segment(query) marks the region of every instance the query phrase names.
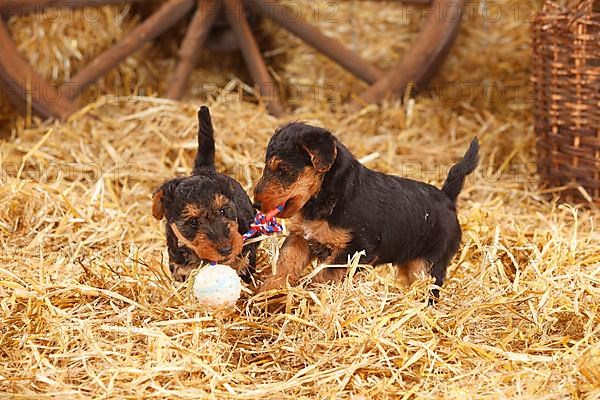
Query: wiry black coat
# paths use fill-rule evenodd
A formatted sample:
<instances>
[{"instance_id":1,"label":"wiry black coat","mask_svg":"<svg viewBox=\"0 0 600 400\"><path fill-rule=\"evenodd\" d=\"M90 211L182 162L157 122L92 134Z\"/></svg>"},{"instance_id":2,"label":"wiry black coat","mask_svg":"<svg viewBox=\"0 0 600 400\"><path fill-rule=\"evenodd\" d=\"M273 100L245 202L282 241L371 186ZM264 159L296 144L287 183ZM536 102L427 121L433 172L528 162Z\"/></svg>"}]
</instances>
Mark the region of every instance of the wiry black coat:
<instances>
[{"instance_id":1,"label":"wiry black coat","mask_svg":"<svg viewBox=\"0 0 600 400\"><path fill-rule=\"evenodd\" d=\"M293 123L280 128L269 142L266 158L267 167L255 191L255 197L264 209L272 207L276 201L287 203L282 215L298 219L300 236L306 238L311 257L336 264L345 264L350 256L364 250L367 256L360 261L374 265L388 263L402 267L416 261L424 264L438 286L442 285L448 265L458 249L461 241L461 230L456 213L456 199L462 188L465 177L475 169L478 163L479 142L475 138L461 161L453 166L441 190L430 184L375 171L363 166L337 138L324 129L300 123ZM307 194L298 189L298 182L310 175L319 188ZM329 232L330 242L310 232L317 225L321 232ZM330 244L344 241L341 249ZM295 253L302 252L301 246L296 246ZM292 249L284 244L283 252ZM296 238L289 243L301 243ZM330 276L336 276L332 268ZM302 197L307 200L300 205Z\"/></svg>"}]
</instances>

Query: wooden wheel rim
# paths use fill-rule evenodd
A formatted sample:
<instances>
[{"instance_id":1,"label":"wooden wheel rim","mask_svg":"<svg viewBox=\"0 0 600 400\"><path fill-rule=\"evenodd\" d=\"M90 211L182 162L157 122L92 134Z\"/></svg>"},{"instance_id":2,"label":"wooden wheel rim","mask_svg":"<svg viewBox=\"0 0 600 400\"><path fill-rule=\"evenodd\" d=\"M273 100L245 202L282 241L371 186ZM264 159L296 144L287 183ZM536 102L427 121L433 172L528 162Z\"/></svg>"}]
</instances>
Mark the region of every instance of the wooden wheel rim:
<instances>
[{"instance_id":1,"label":"wooden wheel rim","mask_svg":"<svg viewBox=\"0 0 600 400\"><path fill-rule=\"evenodd\" d=\"M19 53L5 23L0 18L0 76L9 98L21 111L30 105L33 112L44 118L66 119L78 109L74 100L85 88L136 51L146 42L153 39L184 17L197 5L196 11L180 50L180 61L171 81L168 97L177 99L182 96L197 52L205 40L215 18L207 18L206 7L224 7L228 10L241 10L242 16L228 16L228 20L235 34L251 74L271 113L281 115L284 110L278 95L273 90L274 84L260 55L254 38L245 21L242 1L254 7L263 15L281 26L359 78L371 85L354 103L355 108L367 103L379 102L390 93L402 96L410 84L418 90L424 86L443 62L459 29L465 0L433 0L431 7L435 10L456 9L455 15L442 18L435 12L430 12L415 42L399 62L387 71L383 72L347 48L340 42L321 33L319 29L304 21L287 19L284 6L273 0L171 0L166 2L153 14L139 25L125 38L98 56L76 73L72 80L57 88L43 79ZM82 7L135 2L141 0L0 0L0 13L3 17L9 11L16 10L20 15L52 6Z\"/></svg>"}]
</instances>

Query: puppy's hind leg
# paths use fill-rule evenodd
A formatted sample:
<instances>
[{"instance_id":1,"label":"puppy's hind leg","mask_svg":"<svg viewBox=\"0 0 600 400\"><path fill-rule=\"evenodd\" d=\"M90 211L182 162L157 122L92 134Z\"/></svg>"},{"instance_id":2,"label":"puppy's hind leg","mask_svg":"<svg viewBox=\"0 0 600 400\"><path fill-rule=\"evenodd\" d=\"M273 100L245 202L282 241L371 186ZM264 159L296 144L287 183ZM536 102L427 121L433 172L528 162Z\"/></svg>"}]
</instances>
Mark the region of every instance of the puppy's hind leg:
<instances>
[{"instance_id":1,"label":"puppy's hind leg","mask_svg":"<svg viewBox=\"0 0 600 400\"><path fill-rule=\"evenodd\" d=\"M456 254L459 248L461 235L460 229L457 224L456 228L448 231L445 236L448 240L439 247L439 251L427 258L432 261L430 273L434 278L436 287L441 287L445 279L448 267L453 258ZM430 302L430 305L439 299L439 288L431 289L433 298Z\"/></svg>"},{"instance_id":2,"label":"puppy's hind leg","mask_svg":"<svg viewBox=\"0 0 600 400\"><path fill-rule=\"evenodd\" d=\"M430 263L422 258L416 258L405 263L397 265L398 280L403 284L408 287L417 280L422 277L427 275L430 269Z\"/></svg>"},{"instance_id":3,"label":"puppy's hind leg","mask_svg":"<svg viewBox=\"0 0 600 400\"><path fill-rule=\"evenodd\" d=\"M446 275L447 269L456 251L451 251L453 252L446 253L434 260L430 270L430 274L434 277L435 281L436 288L432 289L432 294L433 298L430 302L430 304L434 303L439 297L439 291L438 287L442 287Z\"/></svg>"},{"instance_id":4,"label":"puppy's hind leg","mask_svg":"<svg viewBox=\"0 0 600 400\"><path fill-rule=\"evenodd\" d=\"M427 261L425 258L418 258L398 266L399 281L408 286L412 285L417 280L425 276L430 275L435 279L435 284L437 287L431 290L432 298L428 301L431 306L439 299L439 291L438 287L442 286L451 257L452 256L445 255L432 262Z\"/></svg>"}]
</instances>

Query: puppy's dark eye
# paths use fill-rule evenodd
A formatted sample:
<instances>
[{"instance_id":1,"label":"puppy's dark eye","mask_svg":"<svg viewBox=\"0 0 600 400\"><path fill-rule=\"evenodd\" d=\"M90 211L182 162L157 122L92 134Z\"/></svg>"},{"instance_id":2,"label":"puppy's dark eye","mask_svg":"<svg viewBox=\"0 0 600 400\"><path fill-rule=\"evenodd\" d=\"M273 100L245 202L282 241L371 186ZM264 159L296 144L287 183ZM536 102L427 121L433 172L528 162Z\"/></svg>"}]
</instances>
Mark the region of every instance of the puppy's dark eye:
<instances>
[{"instance_id":1,"label":"puppy's dark eye","mask_svg":"<svg viewBox=\"0 0 600 400\"><path fill-rule=\"evenodd\" d=\"M194 226L192 227L197 227L199 224L199 220L196 218L192 218L194 219L189 220L189 225Z\"/></svg>"},{"instance_id":2,"label":"puppy's dark eye","mask_svg":"<svg viewBox=\"0 0 600 400\"><path fill-rule=\"evenodd\" d=\"M276 171L281 174L285 174L289 172L290 169L288 165L281 163L278 167Z\"/></svg>"},{"instance_id":3,"label":"puppy's dark eye","mask_svg":"<svg viewBox=\"0 0 600 400\"><path fill-rule=\"evenodd\" d=\"M227 210L224 206L223 208L219 209L219 214L221 215L225 215Z\"/></svg>"}]
</instances>

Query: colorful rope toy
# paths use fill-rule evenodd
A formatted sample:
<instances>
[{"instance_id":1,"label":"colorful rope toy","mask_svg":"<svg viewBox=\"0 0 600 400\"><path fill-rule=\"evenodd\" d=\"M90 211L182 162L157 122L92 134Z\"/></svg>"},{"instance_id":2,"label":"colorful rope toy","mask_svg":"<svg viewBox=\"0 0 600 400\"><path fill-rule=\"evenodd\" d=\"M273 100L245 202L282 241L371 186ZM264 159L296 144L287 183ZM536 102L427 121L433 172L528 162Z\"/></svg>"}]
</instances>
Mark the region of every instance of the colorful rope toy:
<instances>
[{"instance_id":1,"label":"colorful rope toy","mask_svg":"<svg viewBox=\"0 0 600 400\"><path fill-rule=\"evenodd\" d=\"M243 240L247 241L259 235L270 235L283 232L283 226L277 221L276 217L284 208L284 204L277 206L277 207L266 214L262 213L261 211L257 210L254 220L251 224L250 229L243 236ZM210 262L210 265L216 265L216 262Z\"/></svg>"},{"instance_id":2,"label":"colorful rope toy","mask_svg":"<svg viewBox=\"0 0 600 400\"><path fill-rule=\"evenodd\" d=\"M243 239L246 241L256 236L261 235L269 235L277 233L281 233L283 229L282 225L278 222L275 217L284 209L284 204L278 206L274 209L267 213L266 215L259 211L258 210L256 214L254 220L251 224L249 231L243 235Z\"/></svg>"}]
</instances>

